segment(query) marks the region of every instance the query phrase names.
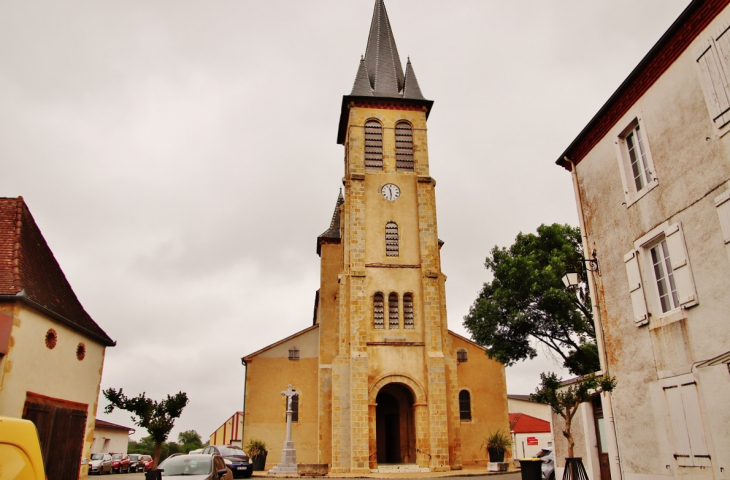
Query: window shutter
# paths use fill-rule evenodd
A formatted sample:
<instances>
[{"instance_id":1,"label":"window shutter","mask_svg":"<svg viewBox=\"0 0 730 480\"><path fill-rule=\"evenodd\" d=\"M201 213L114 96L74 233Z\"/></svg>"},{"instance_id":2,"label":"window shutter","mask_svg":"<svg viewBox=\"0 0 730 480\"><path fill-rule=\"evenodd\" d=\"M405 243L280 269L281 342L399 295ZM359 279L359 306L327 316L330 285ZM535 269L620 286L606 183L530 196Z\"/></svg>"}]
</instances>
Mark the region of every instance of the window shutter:
<instances>
[{"instance_id":1,"label":"window shutter","mask_svg":"<svg viewBox=\"0 0 730 480\"><path fill-rule=\"evenodd\" d=\"M396 145L396 167L398 171L413 171L414 167L413 146L413 138L411 125L405 122L398 122L395 127Z\"/></svg>"},{"instance_id":2,"label":"window shutter","mask_svg":"<svg viewBox=\"0 0 730 480\"><path fill-rule=\"evenodd\" d=\"M675 458L679 466L693 466L692 455L682 399L682 393L677 385L663 388L666 396L670 420L675 442Z\"/></svg>"},{"instance_id":3,"label":"window shutter","mask_svg":"<svg viewBox=\"0 0 730 480\"><path fill-rule=\"evenodd\" d=\"M693 382L688 384L683 384L679 389L681 393L691 452L694 466L711 466L710 459L705 440L698 395L696 384Z\"/></svg>"},{"instance_id":4,"label":"window shutter","mask_svg":"<svg viewBox=\"0 0 730 480\"><path fill-rule=\"evenodd\" d=\"M706 102L713 122L718 129L730 121L730 98L728 98L728 81L720 64L720 55L717 51L716 45L713 41L709 41L703 48L702 47L697 55L697 63L700 69L702 82L704 85ZM720 37L722 48L726 50L727 35L721 35Z\"/></svg>"},{"instance_id":5,"label":"window shutter","mask_svg":"<svg viewBox=\"0 0 730 480\"><path fill-rule=\"evenodd\" d=\"M665 233L668 248L675 282L679 296L679 303L684 309L698 304L694 283L688 261L688 257L683 233L681 224L677 223L669 226Z\"/></svg>"},{"instance_id":6,"label":"window shutter","mask_svg":"<svg viewBox=\"0 0 730 480\"><path fill-rule=\"evenodd\" d=\"M404 327L406 329L414 329L414 323L413 300L413 294L407 293L403 295Z\"/></svg>"},{"instance_id":7,"label":"window shutter","mask_svg":"<svg viewBox=\"0 0 730 480\"><path fill-rule=\"evenodd\" d=\"M638 260L637 256L635 251L631 251L624 256L624 260L628 277L629 291L632 302L634 314L634 320L637 327L648 323L648 313L642 283Z\"/></svg>"},{"instance_id":8,"label":"window shutter","mask_svg":"<svg viewBox=\"0 0 730 480\"><path fill-rule=\"evenodd\" d=\"M380 123L374 120L370 120L365 123L364 129L365 135L365 167L372 168L383 169L383 164L382 130L382 127Z\"/></svg>"},{"instance_id":9,"label":"window shutter","mask_svg":"<svg viewBox=\"0 0 730 480\"><path fill-rule=\"evenodd\" d=\"M716 206L726 251L726 252L730 258L730 189L722 194L715 198L714 202Z\"/></svg>"},{"instance_id":10,"label":"window shutter","mask_svg":"<svg viewBox=\"0 0 730 480\"><path fill-rule=\"evenodd\" d=\"M382 293L375 293L373 302L374 316L374 329L384 329L384 297Z\"/></svg>"},{"instance_id":11,"label":"window shutter","mask_svg":"<svg viewBox=\"0 0 730 480\"><path fill-rule=\"evenodd\" d=\"M388 302L389 304L389 329L398 329L400 325L399 324L398 299L398 295L394 293L390 293Z\"/></svg>"}]
</instances>

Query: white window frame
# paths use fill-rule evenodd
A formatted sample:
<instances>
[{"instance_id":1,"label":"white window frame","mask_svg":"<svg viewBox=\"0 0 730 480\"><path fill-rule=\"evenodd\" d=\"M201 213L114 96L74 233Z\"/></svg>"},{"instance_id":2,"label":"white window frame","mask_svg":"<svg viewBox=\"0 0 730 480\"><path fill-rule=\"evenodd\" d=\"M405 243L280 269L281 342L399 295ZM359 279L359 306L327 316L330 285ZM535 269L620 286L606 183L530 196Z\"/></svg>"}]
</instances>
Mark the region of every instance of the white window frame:
<instances>
[{"instance_id":1,"label":"white window frame","mask_svg":"<svg viewBox=\"0 0 730 480\"><path fill-rule=\"evenodd\" d=\"M664 222L634 242L634 249L624 256L624 262L626 267L630 296L634 313L634 321L637 327L648 324L651 316L651 323L666 323L664 319L673 318L677 319L685 317L683 311L698 304L698 299L689 261L681 222L674 223ZM665 240L678 298L678 302L672 302L672 308L663 312L651 253L651 249Z\"/></svg>"},{"instance_id":2,"label":"white window frame","mask_svg":"<svg viewBox=\"0 0 730 480\"><path fill-rule=\"evenodd\" d=\"M673 446L673 455L678 467L711 467L711 460L707 446L699 391L695 377L691 373L663 379L662 386L667 411L668 437Z\"/></svg>"},{"instance_id":3,"label":"white window frame","mask_svg":"<svg viewBox=\"0 0 730 480\"><path fill-rule=\"evenodd\" d=\"M726 23L696 48L694 52L694 58L709 114L709 119L713 126L715 133L720 137L730 131L730 26Z\"/></svg>"},{"instance_id":4,"label":"white window frame","mask_svg":"<svg viewBox=\"0 0 730 480\"><path fill-rule=\"evenodd\" d=\"M641 115L636 115L618 135L615 143L625 197L625 202L627 208L637 201L658 185L658 179L649 143L647 132ZM632 134L636 134L640 139L637 148L641 145L643 155L641 160L642 164L642 177L645 183L639 190L636 186L632 168L632 164L627 140ZM649 178L645 178L647 170Z\"/></svg>"}]
</instances>

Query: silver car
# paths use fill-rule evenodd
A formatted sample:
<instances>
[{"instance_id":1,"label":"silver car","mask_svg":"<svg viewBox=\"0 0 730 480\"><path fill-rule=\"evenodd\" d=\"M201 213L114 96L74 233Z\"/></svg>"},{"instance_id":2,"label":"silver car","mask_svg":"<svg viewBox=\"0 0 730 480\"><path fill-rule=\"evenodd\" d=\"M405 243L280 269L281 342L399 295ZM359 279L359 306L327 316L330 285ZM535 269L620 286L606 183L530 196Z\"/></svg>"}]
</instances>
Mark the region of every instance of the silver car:
<instances>
[{"instance_id":1,"label":"silver car","mask_svg":"<svg viewBox=\"0 0 730 480\"><path fill-rule=\"evenodd\" d=\"M233 476L231 470L227 468L223 458L219 455L212 455L195 454L191 455L177 455L169 457L159 465L158 469L162 471L162 477L184 476L186 480L233 480Z\"/></svg>"},{"instance_id":2,"label":"silver car","mask_svg":"<svg viewBox=\"0 0 730 480\"><path fill-rule=\"evenodd\" d=\"M540 458L542 461L541 469L542 471L542 480L555 480L554 467L554 456L552 448L542 448L535 458Z\"/></svg>"},{"instance_id":3,"label":"silver car","mask_svg":"<svg viewBox=\"0 0 730 480\"><path fill-rule=\"evenodd\" d=\"M103 453L93 453L90 458L88 465L88 474L97 474L112 473L112 459L111 455Z\"/></svg>"}]
</instances>

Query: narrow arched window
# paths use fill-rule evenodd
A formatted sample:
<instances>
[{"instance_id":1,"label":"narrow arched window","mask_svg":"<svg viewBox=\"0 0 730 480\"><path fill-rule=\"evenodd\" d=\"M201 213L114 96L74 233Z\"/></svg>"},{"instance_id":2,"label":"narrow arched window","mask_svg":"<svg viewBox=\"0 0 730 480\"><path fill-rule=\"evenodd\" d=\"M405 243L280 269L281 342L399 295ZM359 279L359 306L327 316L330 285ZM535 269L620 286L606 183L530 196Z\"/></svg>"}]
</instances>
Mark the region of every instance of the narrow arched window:
<instances>
[{"instance_id":1,"label":"narrow arched window","mask_svg":"<svg viewBox=\"0 0 730 480\"><path fill-rule=\"evenodd\" d=\"M384 329L384 297L382 293L379 292L374 295L373 304L373 325L375 329Z\"/></svg>"},{"instance_id":2,"label":"narrow arched window","mask_svg":"<svg viewBox=\"0 0 730 480\"><path fill-rule=\"evenodd\" d=\"M404 329L414 329L414 323L413 300L413 296L410 292L403 295Z\"/></svg>"},{"instance_id":3,"label":"narrow arched window","mask_svg":"<svg viewBox=\"0 0 730 480\"><path fill-rule=\"evenodd\" d=\"M388 222L385 227L385 238L386 256L398 257L399 255L398 225L394 222Z\"/></svg>"},{"instance_id":4,"label":"narrow arched window","mask_svg":"<svg viewBox=\"0 0 730 480\"><path fill-rule=\"evenodd\" d=\"M298 422L299 412L299 395L295 395L291 397L292 420L293 424L294 423ZM284 417L286 422L286 411L288 406L285 401L285 413ZM288 403L288 398L287 401Z\"/></svg>"},{"instance_id":5,"label":"narrow arched window","mask_svg":"<svg viewBox=\"0 0 730 480\"><path fill-rule=\"evenodd\" d=\"M413 171L414 167L413 144L413 137L412 128L410 124L406 122L398 122L395 127L396 149L396 167L398 171Z\"/></svg>"},{"instance_id":6,"label":"narrow arched window","mask_svg":"<svg viewBox=\"0 0 730 480\"><path fill-rule=\"evenodd\" d=\"M299 360L299 349L295 346L293 346L293 347L289 349L289 354L288 359L291 360Z\"/></svg>"},{"instance_id":7,"label":"narrow arched window","mask_svg":"<svg viewBox=\"0 0 730 480\"><path fill-rule=\"evenodd\" d=\"M365 164L366 168L374 168L383 170L383 157L382 126L377 120L368 120L365 124Z\"/></svg>"},{"instance_id":8,"label":"narrow arched window","mask_svg":"<svg viewBox=\"0 0 730 480\"><path fill-rule=\"evenodd\" d=\"M457 352L457 362L460 363L466 362L468 359L468 355L466 350L464 349L459 349Z\"/></svg>"},{"instance_id":9,"label":"narrow arched window","mask_svg":"<svg viewBox=\"0 0 730 480\"><path fill-rule=\"evenodd\" d=\"M470 394L468 390L463 390L459 392L460 420L465 421L470 421L472 417L471 416L471 403Z\"/></svg>"},{"instance_id":10,"label":"narrow arched window","mask_svg":"<svg viewBox=\"0 0 730 480\"><path fill-rule=\"evenodd\" d=\"M398 297L397 293L391 293L389 296L389 329L398 329L399 327Z\"/></svg>"}]
</instances>

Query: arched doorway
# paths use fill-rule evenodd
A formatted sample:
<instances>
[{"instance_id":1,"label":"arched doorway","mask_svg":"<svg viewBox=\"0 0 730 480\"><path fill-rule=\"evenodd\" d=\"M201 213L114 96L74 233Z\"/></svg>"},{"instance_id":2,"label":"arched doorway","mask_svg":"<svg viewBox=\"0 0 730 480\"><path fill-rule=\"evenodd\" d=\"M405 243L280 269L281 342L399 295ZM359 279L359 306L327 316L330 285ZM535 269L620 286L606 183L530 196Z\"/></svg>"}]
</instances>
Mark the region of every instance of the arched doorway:
<instances>
[{"instance_id":1,"label":"arched doorway","mask_svg":"<svg viewBox=\"0 0 730 480\"><path fill-rule=\"evenodd\" d=\"M416 459L414 409L414 398L411 390L402 384L392 383L381 388L376 397L376 425L377 459L378 464L409 463L415 463Z\"/></svg>"}]
</instances>

